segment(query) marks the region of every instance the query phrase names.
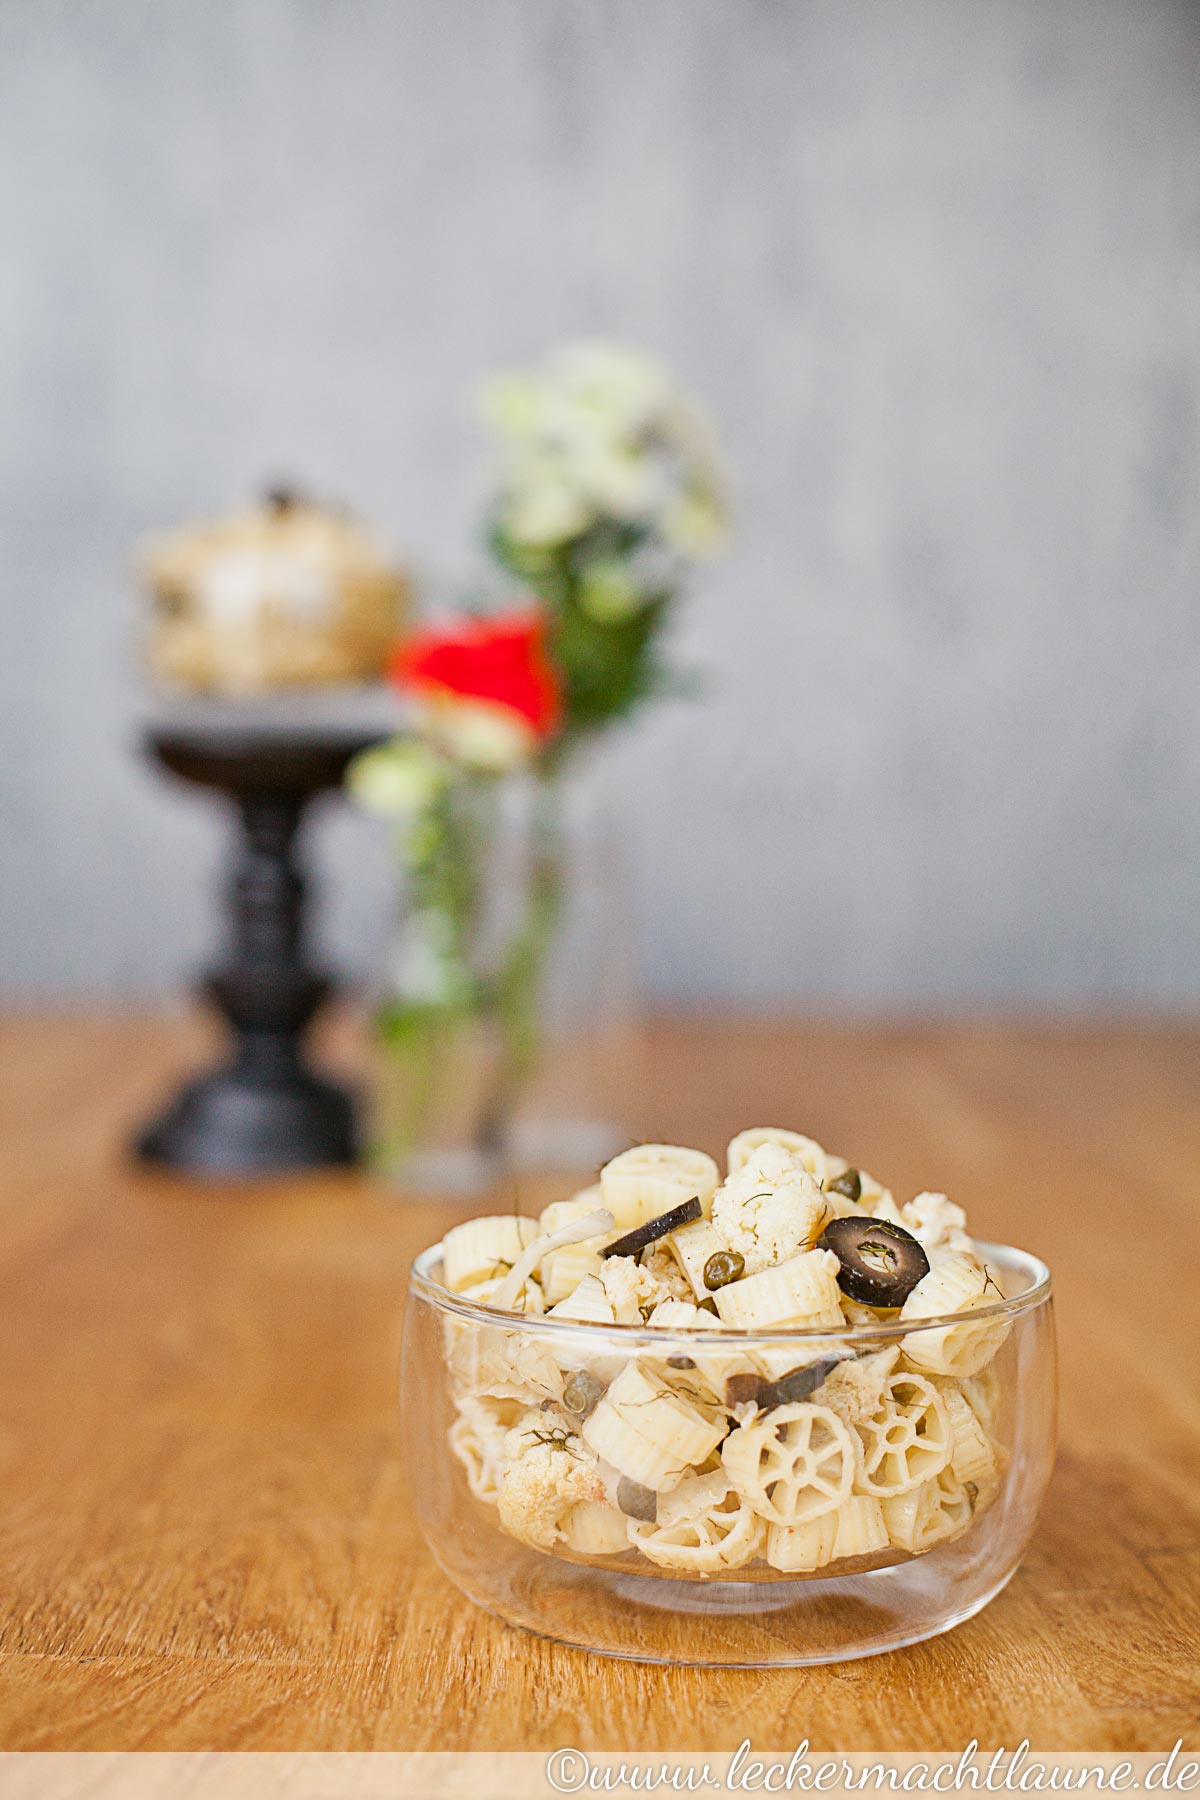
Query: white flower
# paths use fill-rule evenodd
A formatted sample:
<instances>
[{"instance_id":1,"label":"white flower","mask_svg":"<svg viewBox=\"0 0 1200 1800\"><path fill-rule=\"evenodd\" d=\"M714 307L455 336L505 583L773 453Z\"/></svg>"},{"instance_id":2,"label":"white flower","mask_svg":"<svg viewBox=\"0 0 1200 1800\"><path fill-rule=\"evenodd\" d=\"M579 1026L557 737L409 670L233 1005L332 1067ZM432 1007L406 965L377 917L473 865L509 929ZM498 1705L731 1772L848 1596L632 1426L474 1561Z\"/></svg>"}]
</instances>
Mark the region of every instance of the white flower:
<instances>
[{"instance_id":1,"label":"white flower","mask_svg":"<svg viewBox=\"0 0 1200 1800\"><path fill-rule=\"evenodd\" d=\"M421 811L435 796L446 775L439 758L425 745L413 742L394 742L366 750L355 758L348 771L348 788L355 801L366 811L385 818L403 817Z\"/></svg>"},{"instance_id":2,"label":"white flower","mask_svg":"<svg viewBox=\"0 0 1200 1800\"><path fill-rule=\"evenodd\" d=\"M712 554L722 541L725 527L724 513L714 495L695 491L676 496L664 510L661 522L662 533L667 542L682 555L696 560Z\"/></svg>"},{"instance_id":3,"label":"white flower","mask_svg":"<svg viewBox=\"0 0 1200 1800\"><path fill-rule=\"evenodd\" d=\"M612 559L590 563L583 572L580 591L580 603L584 611L599 623L614 623L628 618L643 605L646 597L636 580L628 562Z\"/></svg>"},{"instance_id":4,"label":"white flower","mask_svg":"<svg viewBox=\"0 0 1200 1800\"><path fill-rule=\"evenodd\" d=\"M550 546L568 541L583 532L593 521L593 515L578 492L556 471L542 467L525 473L519 483L515 484L502 514L505 529L516 542L533 546Z\"/></svg>"},{"instance_id":5,"label":"white flower","mask_svg":"<svg viewBox=\"0 0 1200 1800\"><path fill-rule=\"evenodd\" d=\"M424 700L418 706L420 728L427 739L455 763L484 773L501 774L521 767L527 763L537 747L537 739L517 713L503 706L457 696L451 701Z\"/></svg>"},{"instance_id":6,"label":"white flower","mask_svg":"<svg viewBox=\"0 0 1200 1800\"><path fill-rule=\"evenodd\" d=\"M673 385L663 365L642 351L608 343L586 343L559 348L534 369L493 378L481 393L481 411L501 442L496 511L500 525L515 544L541 548L567 543L604 521L633 526L680 557L707 555L719 539L724 521L722 482L711 435L699 413Z\"/></svg>"}]
</instances>

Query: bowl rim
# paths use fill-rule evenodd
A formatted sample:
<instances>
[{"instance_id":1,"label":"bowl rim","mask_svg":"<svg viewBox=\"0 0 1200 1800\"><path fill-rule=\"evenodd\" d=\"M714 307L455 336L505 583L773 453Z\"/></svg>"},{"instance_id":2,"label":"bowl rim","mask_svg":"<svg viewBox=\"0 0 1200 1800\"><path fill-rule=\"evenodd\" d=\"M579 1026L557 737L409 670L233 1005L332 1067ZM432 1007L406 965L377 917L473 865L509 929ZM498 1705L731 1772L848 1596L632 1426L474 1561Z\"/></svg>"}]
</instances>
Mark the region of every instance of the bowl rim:
<instances>
[{"instance_id":1,"label":"bowl rim","mask_svg":"<svg viewBox=\"0 0 1200 1800\"><path fill-rule=\"evenodd\" d=\"M986 1268L989 1258L1003 1268L1018 1270L1029 1278L1030 1285L1019 1294L972 1310L904 1321L898 1317L870 1325L757 1330L722 1327L714 1329L690 1329L576 1320L499 1309L454 1293L429 1272L444 1250L441 1240L419 1253L411 1265L408 1290L442 1310L482 1326L520 1327L523 1332L554 1338L578 1335L608 1337L618 1333L623 1343L661 1344L673 1338L698 1346L788 1342L884 1342L957 1324L1013 1319L1046 1303L1052 1296L1052 1275L1046 1263L1020 1248L983 1240L974 1241Z\"/></svg>"}]
</instances>

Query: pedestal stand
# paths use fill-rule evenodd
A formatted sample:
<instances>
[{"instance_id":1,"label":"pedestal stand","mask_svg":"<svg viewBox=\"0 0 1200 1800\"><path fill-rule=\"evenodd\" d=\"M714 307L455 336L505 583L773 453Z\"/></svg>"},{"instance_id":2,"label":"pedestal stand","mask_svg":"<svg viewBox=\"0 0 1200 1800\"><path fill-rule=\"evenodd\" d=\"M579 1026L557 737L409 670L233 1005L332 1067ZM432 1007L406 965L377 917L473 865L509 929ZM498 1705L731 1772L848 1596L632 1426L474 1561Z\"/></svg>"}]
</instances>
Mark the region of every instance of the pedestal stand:
<instances>
[{"instance_id":1,"label":"pedestal stand","mask_svg":"<svg viewBox=\"0 0 1200 1800\"><path fill-rule=\"evenodd\" d=\"M339 787L350 759L380 735L331 731L300 736L227 727L203 730L158 728L146 733L145 751L176 776L227 796L235 806L240 829L228 894L230 932L227 958L204 979L203 992L219 1007L233 1031L232 1057L226 1066L186 1086L168 1110L145 1130L136 1147L143 1159L213 1175L255 1174L350 1163L355 1157L354 1113L349 1094L310 1071L301 1054L301 1036L328 992L331 982L305 959L303 929L305 883L295 852L304 811L316 795Z\"/></svg>"}]
</instances>

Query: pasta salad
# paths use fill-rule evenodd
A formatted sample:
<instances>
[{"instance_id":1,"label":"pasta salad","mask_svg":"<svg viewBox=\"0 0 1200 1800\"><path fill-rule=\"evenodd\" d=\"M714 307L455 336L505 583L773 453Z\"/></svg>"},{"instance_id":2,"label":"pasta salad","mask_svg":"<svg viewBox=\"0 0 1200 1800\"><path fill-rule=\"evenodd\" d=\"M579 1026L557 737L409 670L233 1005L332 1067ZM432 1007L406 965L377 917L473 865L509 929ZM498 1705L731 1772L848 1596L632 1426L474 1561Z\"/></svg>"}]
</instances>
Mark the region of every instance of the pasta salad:
<instances>
[{"instance_id":1,"label":"pasta salad","mask_svg":"<svg viewBox=\"0 0 1200 1800\"><path fill-rule=\"evenodd\" d=\"M492 1509L500 1530L534 1549L571 1558L624 1557L676 1575L710 1579L758 1565L758 1573L812 1574L838 1564L857 1569L922 1554L965 1533L998 1496L1006 1458L997 1433L1001 1391L994 1360L1011 1326L993 1307L1003 1297L957 1206L943 1194L923 1192L901 1206L881 1183L797 1132L765 1126L741 1132L729 1145L725 1175L705 1153L673 1145L640 1144L606 1164L596 1185L547 1207L537 1219L511 1214L476 1218L447 1232L443 1245L442 1284L495 1315L495 1325L448 1314L443 1330L453 1417L449 1441L475 1499ZM522 1330L530 1318L613 1328L606 1332ZM636 1346L621 1345L621 1327L637 1327Z\"/></svg>"}]
</instances>

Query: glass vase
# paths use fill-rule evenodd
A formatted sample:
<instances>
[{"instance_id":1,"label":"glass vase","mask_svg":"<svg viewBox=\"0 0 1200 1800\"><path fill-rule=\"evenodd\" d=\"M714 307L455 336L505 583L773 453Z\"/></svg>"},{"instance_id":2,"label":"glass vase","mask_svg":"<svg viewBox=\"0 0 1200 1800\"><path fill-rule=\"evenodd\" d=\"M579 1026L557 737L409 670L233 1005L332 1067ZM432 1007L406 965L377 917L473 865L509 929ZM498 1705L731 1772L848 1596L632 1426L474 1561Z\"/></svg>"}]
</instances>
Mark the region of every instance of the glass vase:
<instances>
[{"instance_id":1,"label":"glass vase","mask_svg":"<svg viewBox=\"0 0 1200 1800\"><path fill-rule=\"evenodd\" d=\"M436 870L410 868L387 986L376 1014L377 1051L373 1162L386 1176L414 1189L472 1193L512 1170L550 1170L584 1179L629 1140L620 1118L637 1053L628 881L619 839L593 771L576 766L551 772L465 779L456 785L436 852Z\"/></svg>"}]
</instances>

